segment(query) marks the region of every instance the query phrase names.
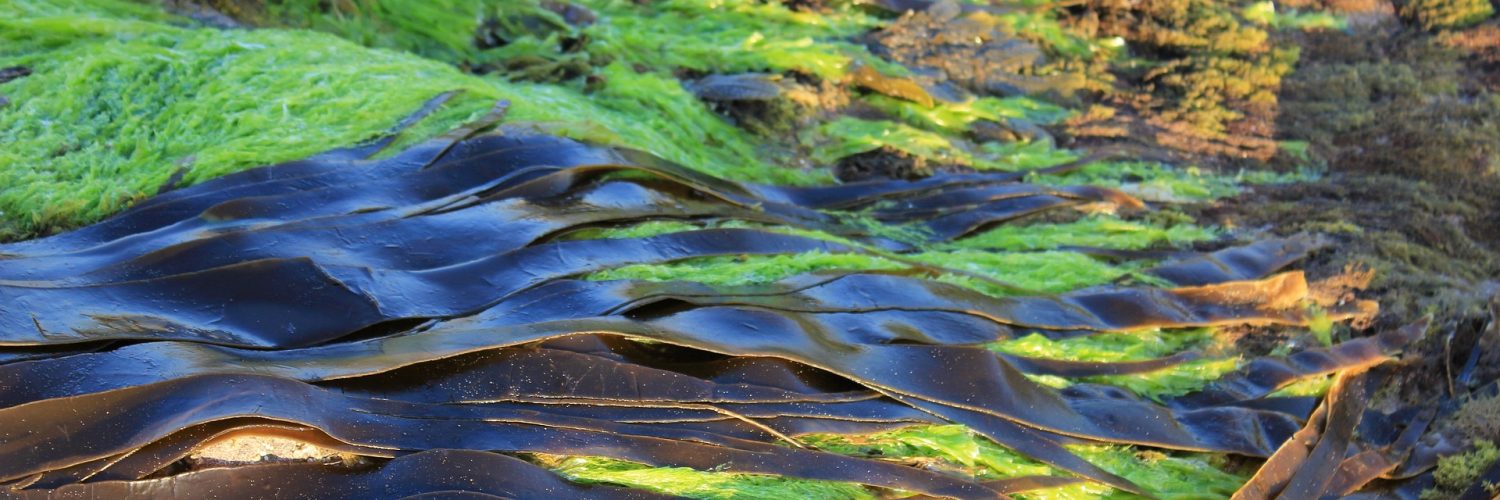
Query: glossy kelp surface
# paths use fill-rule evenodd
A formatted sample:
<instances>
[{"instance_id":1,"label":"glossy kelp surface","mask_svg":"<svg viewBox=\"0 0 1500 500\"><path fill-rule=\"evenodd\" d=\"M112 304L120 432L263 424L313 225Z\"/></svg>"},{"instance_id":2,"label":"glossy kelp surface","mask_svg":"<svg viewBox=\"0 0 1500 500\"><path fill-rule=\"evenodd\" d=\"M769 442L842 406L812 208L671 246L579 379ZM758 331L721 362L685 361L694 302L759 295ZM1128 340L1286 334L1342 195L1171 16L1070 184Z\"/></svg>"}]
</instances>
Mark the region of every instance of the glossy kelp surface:
<instances>
[{"instance_id":1,"label":"glossy kelp surface","mask_svg":"<svg viewBox=\"0 0 1500 500\"><path fill-rule=\"evenodd\" d=\"M926 272L834 268L753 284L581 279L609 269L715 257L858 253L901 260L902 252L951 241L1020 216L1090 202L1143 209L1137 200L1107 188L1040 188L1004 172L795 189L724 181L638 153L537 135L460 132L374 161L353 151L255 170L175 191L78 232L0 247L0 319L4 326L0 386L0 477L25 494L187 491L219 495L213 481L236 481L245 497L276 494L269 477L304 478L312 494L326 489L411 494L455 490L490 495L500 486L478 479L460 488L470 465L517 471L510 488L551 488L584 497L625 494L622 490L547 483L534 466L500 454L600 457L637 464L839 483L943 497L982 498L1087 480L1137 494L1147 491L1069 448L1100 443L1267 458L1309 420L1310 405L1265 397L1291 381L1370 366L1412 340L1409 332L1353 341L1279 360L1257 360L1208 389L1160 404L1115 387L1082 382L1057 390L1030 378L1118 376L1157 371L1196 359L1194 351L1168 352L1156 359L1085 361L995 353L989 346L1022 333L1064 338L1133 330L1262 324L1307 325L1308 288L1300 271L1280 272L1318 246L1310 239L1272 240L1173 260L1146 271L1179 288L1106 284L1056 295L992 295L930 279L947 271L940 260L922 259ZM982 482L894 463L819 451L802 442L804 435L855 435L956 423L1061 475ZM370 459L337 472L291 465L260 465L182 472L173 465L206 444L230 435L283 437ZM590 228L627 226L650 220L680 229L584 239L558 237ZM923 225L926 242L886 239L885 225ZM766 224L701 228L702 220L743 220ZM428 474L433 463L461 464L441 474ZM859 224L828 209L861 212ZM1333 307L1323 318L1353 314Z\"/></svg>"}]
</instances>

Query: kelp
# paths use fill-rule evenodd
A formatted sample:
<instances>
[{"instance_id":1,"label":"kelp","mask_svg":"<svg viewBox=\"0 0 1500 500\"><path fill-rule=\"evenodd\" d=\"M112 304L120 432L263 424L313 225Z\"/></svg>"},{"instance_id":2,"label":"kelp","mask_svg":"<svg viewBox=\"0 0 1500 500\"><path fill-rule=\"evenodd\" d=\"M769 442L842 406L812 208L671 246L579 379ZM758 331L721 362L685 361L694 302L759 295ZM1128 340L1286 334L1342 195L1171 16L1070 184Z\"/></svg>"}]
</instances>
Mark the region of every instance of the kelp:
<instances>
[{"instance_id":1,"label":"kelp","mask_svg":"<svg viewBox=\"0 0 1500 500\"><path fill-rule=\"evenodd\" d=\"M1203 391L1173 401L1177 405L1190 407L1253 399L1265 396L1278 389L1300 380L1347 370L1365 369L1384 361L1401 347L1422 336L1428 327L1425 320L1373 336L1351 340L1329 348L1307 350L1279 359L1270 357L1254 360L1241 371L1214 382Z\"/></svg>"},{"instance_id":2,"label":"kelp","mask_svg":"<svg viewBox=\"0 0 1500 500\"><path fill-rule=\"evenodd\" d=\"M371 161L358 149L237 174L166 193L108 220L76 232L0 247L0 316L6 324L0 382L0 477L29 492L113 492L112 488L209 488L198 482L237 477L171 470L180 457L225 436L277 435L372 459L329 478L299 469L249 465L244 485L263 472L364 491L413 473L425 453L504 462L502 453L593 457L656 466L834 482L946 497L985 498L1074 480L1013 478L988 483L808 448L803 435L860 435L920 425L962 424L986 439L1081 479L1140 494L1148 490L1078 455L1071 446L1108 443L1265 457L1306 422L1308 406L1261 399L1269 390L1210 389L1163 405L1117 388L1081 383L1055 390L1027 376L1113 377L1180 366L1196 354L1162 352L1154 359L1094 361L997 354L988 346L1026 331L1061 338L1130 330L1252 324L1308 325L1307 286L1300 272L1275 273L1317 247L1297 240L1256 243L1168 263L1153 272L1181 288L1104 285L1053 295L990 295L930 278L947 273L941 252L897 253L916 244L884 238L877 225L924 225L933 245L1027 214L1088 202L1145 208L1133 198L1108 189L1025 185L1022 173L985 173L792 189L722 180L636 152L523 133L475 134L478 126ZM695 259L811 254L893 258L901 267L809 272L744 284L597 279L598 271ZM1263 380L1259 366L1293 366L1307 377L1367 366L1411 339L1404 333L1250 366L1246 380ZM586 240L565 235L655 220L664 227ZM829 208L862 211L859 224ZM700 224L712 220L754 221L732 227Z\"/></svg>"},{"instance_id":3,"label":"kelp","mask_svg":"<svg viewBox=\"0 0 1500 500\"><path fill-rule=\"evenodd\" d=\"M143 481L106 481L68 485L53 489L26 490L17 495L22 498L86 497L96 498L137 496L164 497L187 491L212 497L259 498L281 498L289 494L314 495L323 498L398 498L440 492L450 498L497 498L519 498L563 494L576 498L667 498L640 491L604 486L584 486L565 481L547 470L519 459L492 452L456 450L433 450L408 455L377 465L363 466L351 471L339 470L318 463L293 463L210 469Z\"/></svg>"},{"instance_id":4,"label":"kelp","mask_svg":"<svg viewBox=\"0 0 1500 500\"><path fill-rule=\"evenodd\" d=\"M1308 424L1295 435L1233 496L1237 499L1249 499L1279 497L1285 495L1291 498L1319 498L1325 494L1345 455L1354 431L1363 415L1368 396L1365 389L1365 375L1361 369L1340 377L1327 399L1308 420Z\"/></svg>"}]
</instances>

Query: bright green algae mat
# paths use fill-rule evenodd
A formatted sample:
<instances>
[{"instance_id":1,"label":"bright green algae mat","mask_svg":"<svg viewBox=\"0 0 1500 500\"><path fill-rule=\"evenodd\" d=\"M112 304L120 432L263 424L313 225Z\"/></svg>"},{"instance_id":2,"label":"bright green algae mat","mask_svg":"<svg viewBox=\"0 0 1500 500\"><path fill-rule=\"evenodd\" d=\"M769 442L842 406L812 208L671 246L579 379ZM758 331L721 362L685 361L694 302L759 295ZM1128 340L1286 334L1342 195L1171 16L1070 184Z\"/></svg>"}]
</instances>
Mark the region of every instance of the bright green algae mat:
<instances>
[{"instance_id":1,"label":"bright green algae mat","mask_svg":"<svg viewBox=\"0 0 1500 500\"><path fill-rule=\"evenodd\" d=\"M855 456L884 458L981 480L1038 475L1064 475L1049 466L1021 456L957 425L916 426L865 436L812 435L801 438L804 443L826 451ZM788 479L769 476L699 471L681 468L655 468L613 459L586 457L573 457L547 464L574 481L623 485L694 498L741 498L775 500L790 498L879 498L873 491L837 483ZM1069 450L1106 470L1136 482L1156 497L1168 499L1222 498L1231 495L1248 476L1224 472L1217 456L1189 453L1166 453L1109 445L1071 445ZM1135 498L1107 487L1087 482L1012 495L1024 499Z\"/></svg>"},{"instance_id":2,"label":"bright green algae mat","mask_svg":"<svg viewBox=\"0 0 1500 500\"><path fill-rule=\"evenodd\" d=\"M625 0L585 0L601 20L581 30L529 2L379 0L359 16L316 14L311 1L287 1L262 14L287 29L220 30L201 27L148 6L105 0L0 0L0 67L27 66L34 74L0 85L0 145L0 241L86 225L150 195L180 171L185 183L370 141L383 135L435 96L453 93L445 105L401 134L397 147L432 137L485 113L498 99L511 101L506 124L646 151L697 170L732 179L783 184L830 183L826 170L785 168L791 153L726 122L684 88L673 72L799 71L835 81L858 62L895 76L905 69L880 60L849 39L885 21L851 9L824 14L793 12L772 3L667 0L646 11ZM903 270L915 262L960 271L935 278L995 295L1014 293L976 275L1041 292L1061 292L1138 276L1146 262L1107 263L1059 247L1078 246L1124 249L1175 247L1218 237L1218 230L1185 224L1163 225L1098 214L1067 223L1002 226L963 240L895 258L874 253L825 254L709 259L607 270L589 278L684 279L727 285L767 282L810 270ZM819 165L881 147L982 169L1013 170L1053 165L1081 156L1040 142L970 144L960 138L976 120L1022 119L1048 124L1071 115L1065 108L1026 98L988 99L928 106L867 94L856 98L891 115L890 121L832 118L794 138ZM876 493L856 485L639 465L590 457L570 457L551 465L574 480L622 484L699 498L864 498ZM1060 472L1005 450L959 426L924 426L871 436L814 436L808 443L833 451L927 464L984 479ZM1115 446L1076 447L1081 456L1166 498L1223 497L1245 479L1224 471L1219 457ZM1199 200L1232 195L1242 184L1292 181L1308 174L1223 176L1138 162L1101 162L1064 176L1033 177L1034 183L1113 185L1151 200ZM1131 361L1212 346L1211 330L1122 332L1056 342L1034 335L997 343L991 348L1010 354L1088 361ZM459 69L530 51L551 52L558 36L589 35L589 57L602 84L591 86L474 76ZM1147 374L1086 380L1040 379L1045 384L1110 383L1152 398L1186 393L1238 366L1240 359L1225 355ZM520 7L557 30L541 36L523 36L498 50L478 51L472 43L476 21L499 6ZM1009 21L1066 50L1089 50L1050 21L1019 16ZM1129 496L1100 485L1082 484L1020 495L1024 498L1091 498ZM678 221L607 229L586 237L639 237L702 227ZM848 222L904 239L914 236L847 213ZM1312 395L1327 389L1323 379L1283 389ZM543 53L562 62L572 55Z\"/></svg>"},{"instance_id":3,"label":"bright green algae mat","mask_svg":"<svg viewBox=\"0 0 1500 500\"><path fill-rule=\"evenodd\" d=\"M23 0L0 3L0 67L24 66L33 73L0 86L9 104L0 108L0 157L0 186L0 239L15 239L79 226L101 219L153 194L181 169L188 184L238 170L307 157L334 147L355 145L381 136L429 100L447 92L458 92L444 107L406 133L402 145L444 132L489 110L497 100L510 100L509 122L567 136L644 150L678 163L732 179L802 185L822 181L817 175L769 166L760 160L748 135L715 116L674 80L654 73L638 73L621 61L600 69L608 84L589 94L567 86L507 82L465 74L449 64L401 52L366 48L327 34L293 30L226 30L186 27L187 21L127 3Z\"/></svg>"},{"instance_id":4,"label":"bright green algae mat","mask_svg":"<svg viewBox=\"0 0 1500 500\"><path fill-rule=\"evenodd\" d=\"M0 6L0 67L27 66L33 74L0 85L8 104L0 107L0 158L7 166L0 174L0 240L42 235L92 223L154 193L178 172L187 184L246 168L302 158L334 147L351 146L379 137L431 98L450 91L457 94L434 114L405 132L397 147L433 136L487 111L496 100L510 100L509 124L596 142L639 149L705 172L732 179L783 184L829 183L827 170L784 167L806 161L792 149L809 148L820 166L846 155L886 146L937 161L952 160L979 168L1012 169L1052 165L1077 156L1041 143L984 143L965 148L957 138L976 119L1023 118L1044 124L1068 116L1063 108L1025 98L982 98L966 103L939 103L930 108L874 95L861 98L902 118L904 123L833 119L805 133L801 144L773 144L725 121L683 88L673 71L795 70L835 80L857 62L894 75L904 71L846 40L884 21L849 8L828 15L794 12L777 5L688 0L657 2L647 11L624 0L589 0L601 21L584 28L520 37L501 49L475 50L471 35L483 14L524 7L554 26L563 21L531 2L380 0L357 13L315 14L317 1L284 1L260 15L301 30L216 30L141 5L109 0L9 0ZM600 84L522 82L468 75L454 65L479 64L526 50L547 51L562 34L589 36L589 55ZM1177 200L1232 194L1236 181L1158 167L1125 174L1074 175L1054 182L1120 185ZM1095 172L1122 170L1106 165Z\"/></svg>"}]
</instances>

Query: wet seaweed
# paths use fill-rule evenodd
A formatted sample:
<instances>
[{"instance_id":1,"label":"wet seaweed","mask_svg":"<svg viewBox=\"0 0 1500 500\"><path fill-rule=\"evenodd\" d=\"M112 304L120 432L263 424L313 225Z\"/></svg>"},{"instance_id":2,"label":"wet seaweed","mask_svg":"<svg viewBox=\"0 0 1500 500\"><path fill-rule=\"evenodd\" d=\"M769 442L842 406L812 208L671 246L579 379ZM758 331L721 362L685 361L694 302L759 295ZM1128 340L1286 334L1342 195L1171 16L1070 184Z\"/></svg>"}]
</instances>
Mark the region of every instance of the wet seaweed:
<instances>
[{"instance_id":1,"label":"wet seaweed","mask_svg":"<svg viewBox=\"0 0 1500 500\"><path fill-rule=\"evenodd\" d=\"M924 224L930 243L941 243L1023 214L1059 209L1084 200L1140 207L1134 199L1104 188L1048 188L1018 182L1025 176L1001 172L799 189L725 181L631 151L517 133L470 137L464 132L372 161L336 154L237 174L174 191L77 232L0 247L5 349L18 354L0 367L0 443L0 477L31 493L109 492L111 488L192 488L218 477L203 471L173 473L170 465L200 446L228 434L282 434L373 459L362 469L327 478L296 467L251 466L244 481L275 474L358 490L423 469L427 454L505 462L503 453L598 457L637 464L843 483L947 497L975 498L1066 484L1050 479L983 482L809 448L803 435L864 435L919 425L961 424L994 443L1071 475L1132 493L1149 490L1079 455L1070 445L1110 443L1266 457L1307 420L1305 405L1252 404L1287 381L1246 385L1232 377L1165 406L1117 388L1083 382L1055 390L1029 377L1062 375L1087 380L1191 365L1193 351L1108 361L997 354L989 346L1035 330L1060 338L1144 329L1254 324L1308 325L1307 288L1300 272L1275 273L1317 247L1302 240L1264 242L1186 258L1150 271L1181 288L1106 285L1053 295L990 295L907 269L914 262L940 271L947 263L930 252L905 257L879 249L899 243L871 233L869 224ZM810 252L900 259L902 266L805 273L738 282L597 280L599 270L695 259ZM1411 339L1405 334L1295 355L1286 362L1256 360L1243 380L1261 381L1265 366L1294 366L1305 377L1369 366ZM595 238L557 238L589 228L629 226L648 219L663 225ZM864 226L823 210L866 209ZM703 220L756 220L770 227L700 225Z\"/></svg>"}]
</instances>

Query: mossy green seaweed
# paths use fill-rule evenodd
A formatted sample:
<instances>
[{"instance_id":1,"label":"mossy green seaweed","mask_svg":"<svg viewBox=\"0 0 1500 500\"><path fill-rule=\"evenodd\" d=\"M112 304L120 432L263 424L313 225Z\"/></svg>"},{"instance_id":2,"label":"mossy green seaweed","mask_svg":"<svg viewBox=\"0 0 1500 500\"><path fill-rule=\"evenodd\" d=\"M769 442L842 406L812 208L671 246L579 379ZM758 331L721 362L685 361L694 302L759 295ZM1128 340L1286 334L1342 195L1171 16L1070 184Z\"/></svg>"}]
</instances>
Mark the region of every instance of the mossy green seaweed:
<instances>
[{"instance_id":1,"label":"mossy green seaweed","mask_svg":"<svg viewBox=\"0 0 1500 500\"><path fill-rule=\"evenodd\" d=\"M1114 249L1134 250L1161 246L1180 247L1196 242L1209 240L1219 237L1220 233L1215 229L1184 223L1167 226L1141 221L1125 220L1113 215L1092 215L1073 222L1061 223L1011 224L998 226L975 235L941 246L947 248L1002 250L1049 250L1064 246L1075 246Z\"/></svg>"}]
</instances>

